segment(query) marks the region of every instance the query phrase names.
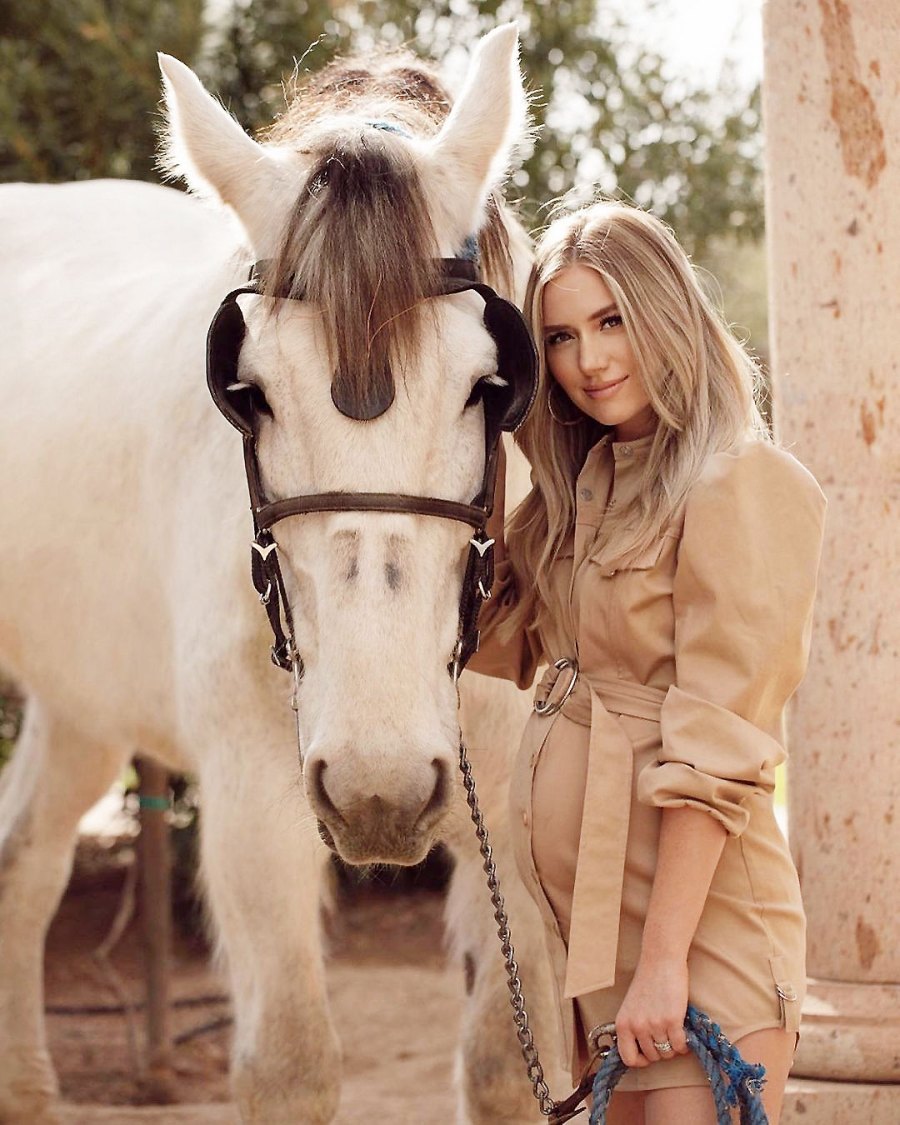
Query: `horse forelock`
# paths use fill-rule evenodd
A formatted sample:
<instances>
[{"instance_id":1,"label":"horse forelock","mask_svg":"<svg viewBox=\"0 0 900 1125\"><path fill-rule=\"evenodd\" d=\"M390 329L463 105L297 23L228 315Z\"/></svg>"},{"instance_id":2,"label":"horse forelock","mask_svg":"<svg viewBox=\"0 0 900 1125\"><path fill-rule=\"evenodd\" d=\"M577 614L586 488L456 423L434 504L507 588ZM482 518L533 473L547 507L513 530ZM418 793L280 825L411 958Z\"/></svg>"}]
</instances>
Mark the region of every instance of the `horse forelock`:
<instances>
[{"instance_id":1,"label":"horse forelock","mask_svg":"<svg viewBox=\"0 0 900 1125\"><path fill-rule=\"evenodd\" d=\"M414 362L419 353L423 300L435 291L437 240L412 152L400 137L361 123L339 129L315 154L315 161L286 224L273 267L267 276L266 292L273 296L289 296L316 303L323 318L336 400L358 404L361 416L367 416L367 404L386 403L393 397L393 371Z\"/></svg>"},{"instance_id":2,"label":"horse forelock","mask_svg":"<svg viewBox=\"0 0 900 1125\"><path fill-rule=\"evenodd\" d=\"M301 297L319 304L339 397L360 403L382 401L392 388L392 372L418 358L425 299L434 292L438 243L412 147L398 134L371 126L381 121L420 138L434 135L448 115L453 101L431 67L402 50L364 59L340 59L290 85L287 111L266 133L268 142L312 153L313 165L287 220L266 287L267 294ZM478 234L484 277L502 291L512 292L512 267L507 234L496 197L488 199L484 226Z\"/></svg>"}]
</instances>

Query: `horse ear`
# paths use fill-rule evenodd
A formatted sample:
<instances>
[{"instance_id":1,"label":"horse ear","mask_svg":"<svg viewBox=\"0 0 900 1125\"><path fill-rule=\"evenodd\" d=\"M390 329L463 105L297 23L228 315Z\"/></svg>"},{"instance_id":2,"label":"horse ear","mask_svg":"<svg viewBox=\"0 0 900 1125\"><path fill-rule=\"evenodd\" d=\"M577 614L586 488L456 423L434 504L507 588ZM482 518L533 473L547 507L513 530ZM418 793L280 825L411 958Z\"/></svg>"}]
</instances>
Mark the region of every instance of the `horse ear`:
<instances>
[{"instance_id":1,"label":"horse ear","mask_svg":"<svg viewBox=\"0 0 900 1125\"><path fill-rule=\"evenodd\" d=\"M522 138L528 123L528 105L518 61L518 35L516 25L511 23L496 28L482 38L476 47L463 90L445 124L429 146L426 180L436 209L444 215L450 229L437 231L446 252L454 253L466 237L479 229L483 220L483 210L488 194L503 179L513 147Z\"/></svg>"},{"instance_id":2,"label":"horse ear","mask_svg":"<svg viewBox=\"0 0 900 1125\"><path fill-rule=\"evenodd\" d=\"M232 207L245 229L258 258L271 257L288 209L292 204L304 171L298 155L276 147L260 145L245 133L236 120L208 93L192 70L171 56L158 54L163 80L167 124L162 141L161 165L171 174L183 177L195 194L214 198Z\"/></svg>"}]
</instances>

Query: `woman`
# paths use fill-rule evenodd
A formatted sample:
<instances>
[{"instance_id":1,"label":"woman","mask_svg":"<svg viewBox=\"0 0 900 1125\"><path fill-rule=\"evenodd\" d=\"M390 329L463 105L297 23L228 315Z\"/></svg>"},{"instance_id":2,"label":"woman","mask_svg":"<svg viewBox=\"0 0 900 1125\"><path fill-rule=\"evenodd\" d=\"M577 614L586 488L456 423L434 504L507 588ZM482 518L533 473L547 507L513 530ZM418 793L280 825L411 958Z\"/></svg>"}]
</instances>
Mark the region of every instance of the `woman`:
<instances>
[{"instance_id":1,"label":"woman","mask_svg":"<svg viewBox=\"0 0 900 1125\"><path fill-rule=\"evenodd\" d=\"M541 242L527 300L542 361L537 403L519 438L533 468L533 489L508 522L504 549L502 495L493 520L498 553L494 595L482 615L482 646L471 667L529 685L539 664L551 665L539 686L510 791L518 865L543 914L573 1075L587 1062L587 1035L596 1025L614 1020L627 1073L612 1100L610 1122L699 1125L716 1121L705 1073L686 1045L682 1024L688 1000L715 1019L748 1060L766 1065L765 1104L776 1123L796 1043L805 978L805 928L797 875L773 812L774 769L783 759L783 710L805 672L825 504L818 486L801 464L771 443L754 401L755 367L706 298L683 251L665 226L648 214L619 205L598 204L554 222Z\"/></svg>"}]
</instances>

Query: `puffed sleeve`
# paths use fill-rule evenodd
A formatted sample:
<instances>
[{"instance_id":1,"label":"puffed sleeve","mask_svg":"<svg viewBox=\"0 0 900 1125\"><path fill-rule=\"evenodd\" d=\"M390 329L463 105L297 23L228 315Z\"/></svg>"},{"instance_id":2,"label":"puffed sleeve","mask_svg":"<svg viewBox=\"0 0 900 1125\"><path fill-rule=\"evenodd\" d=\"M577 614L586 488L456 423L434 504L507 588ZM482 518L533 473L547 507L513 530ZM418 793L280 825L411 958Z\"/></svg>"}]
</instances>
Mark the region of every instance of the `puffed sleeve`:
<instances>
[{"instance_id":1,"label":"puffed sleeve","mask_svg":"<svg viewBox=\"0 0 900 1125\"><path fill-rule=\"evenodd\" d=\"M784 760L784 709L806 671L826 499L813 478L792 456L764 442L749 442L738 450L714 455L688 497L673 586L675 625L675 682L669 689L661 710L661 749L658 760L644 768L637 783L639 800L658 807L695 807L707 811L733 835L741 835L750 818L744 802L754 793L774 791L774 768Z\"/></svg>"},{"instance_id":2,"label":"puffed sleeve","mask_svg":"<svg viewBox=\"0 0 900 1125\"><path fill-rule=\"evenodd\" d=\"M478 651L472 656L467 667L476 672L513 681L522 689L528 688L533 682L538 665L542 662L541 646L535 629L518 628L510 637L504 629L502 639L499 630L518 603L518 592L512 566L507 556L503 529L505 510L505 491L504 484L506 460L501 447L492 516L486 528L488 536L494 539L494 577L490 598L482 604L478 622L480 639Z\"/></svg>"}]
</instances>

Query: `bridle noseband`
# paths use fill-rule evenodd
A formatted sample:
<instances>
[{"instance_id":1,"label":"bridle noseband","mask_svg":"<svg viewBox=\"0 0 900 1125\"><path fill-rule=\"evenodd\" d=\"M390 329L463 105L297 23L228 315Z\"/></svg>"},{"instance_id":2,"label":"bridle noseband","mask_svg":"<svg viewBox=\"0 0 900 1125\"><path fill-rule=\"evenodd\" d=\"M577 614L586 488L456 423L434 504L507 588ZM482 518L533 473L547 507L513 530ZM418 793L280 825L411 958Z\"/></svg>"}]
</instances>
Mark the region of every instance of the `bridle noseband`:
<instances>
[{"instance_id":1,"label":"bridle noseband","mask_svg":"<svg viewBox=\"0 0 900 1125\"><path fill-rule=\"evenodd\" d=\"M256 419L259 412L258 391L237 382L238 358L246 327L236 298L245 293L262 295L258 280L266 263L255 265L249 283L230 292L222 302L210 326L207 339L207 382L214 401L227 420L241 432L254 533L251 555L251 580L267 613L274 640L270 655L276 666L293 672L296 690L305 669L295 641L293 620L271 527L284 518L321 512L376 512L410 514L448 519L469 524L473 529L461 594L457 638L447 668L455 682L478 645L477 617L482 602L489 597L493 578L493 541L486 536L485 527L492 510L501 432L516 430L526 416L536 395L537 355L521 312L478 279L473 261L461 257L440 260L440 282L434 297L474 290L485 302L484 323L498 347L498 372L505 385L482 384L481 395L485 419L485 468L481 488L470 504L439 498L390 493L324 492L269 501L262 489L256 443Z\"/></svg>"}]
</instances>

